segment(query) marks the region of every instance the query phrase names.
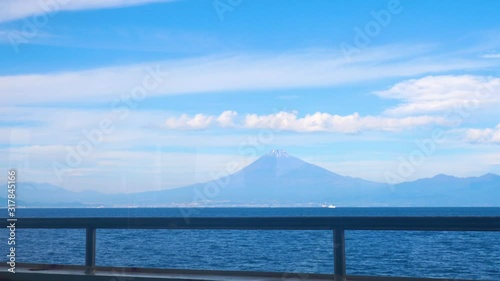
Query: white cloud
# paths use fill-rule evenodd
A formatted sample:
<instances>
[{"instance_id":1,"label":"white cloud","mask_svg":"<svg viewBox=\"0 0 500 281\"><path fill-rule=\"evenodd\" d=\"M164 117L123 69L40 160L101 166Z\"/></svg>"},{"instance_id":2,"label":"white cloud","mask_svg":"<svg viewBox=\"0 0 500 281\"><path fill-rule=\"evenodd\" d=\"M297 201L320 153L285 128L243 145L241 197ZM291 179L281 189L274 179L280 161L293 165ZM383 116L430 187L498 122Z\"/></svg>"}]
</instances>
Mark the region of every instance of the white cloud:
<instances>
[{"instance_id":1,"label":"white cloud","mask_svg":"<svg viewBox=\"0 0 500 281\"><path fill-rule=\"evenodd\" d=\"M132 6L158 2L169 2L174 0L44 0L2 0L0 3L0 22L10 21L24 18L32 16L47 15L61 11L70 11L94 9L113 8Z\"/></svg>"},{"instance_id":2,"label":"white cloud","mask_svg":"<svg viewBox=\"0 0 500 281\"><path fill-rule=\"evenodd\" d=\"M487 143L500 144L500 124L499 124L495 127L497 128L475 129L467 129L465 132L465 137L466 141L474 143Z\"/></svg>"},{"instance_id":3,"label":"white cloud","mask_svg":"<svg viewBox=\"0 0 500 281\"><path fill-rule=\"evenodd\" d=\"M263 115L250 114L246 116L244 123L244 128L263 128L299 132L326 132L349 133L355 133L367 130L390 131L400 131L407 128L436 124L446 125L447 121L440 117L418 116L399 118L390 118L374 116L368 116L362 117L357 113L343 116L326 113L317 112L313 114L308 114L301 118L298 116L298 112L280 112L275 114Z\"/></svg>"},{"instance_id":4,"label":"white cloud","mask_svg":"<svg viewBox=\"0 0 500 281\"><path fill-rule=\"evenodd\" d=\"M224 111L217 119L218 122L221 127L234 127L233 119L238 115L238 113L234 111Z\"/></svg>"},{"instance_id":5,"label":"white cloud","mask_svg":"<svg viewBox=\"0 0 500 281\"><path fill-rule=\"evenodd\" d=\"M189 130L189 128L170 130L158 130L168 118L173 117L179 118L181 114L177 116L158 110L147 111L139 110L131 111L129 117L123 120L114 116L111 110L75 109L30 107L15 107L7 109L0 107L0 115L13 117L9 120L15 122L10 126L0 126L0 143L7 146L16 145L39 145L43 146L62 145L74 146L81 141L88 139L84 133L94 131L99 128L100 121L107 117L113 120L114 129L110 134L105 134L102 143L98 146L108 149L121 149L125 151L135 147L154 147L167 144L173 147L191 148L232 147L245 141L247 136L256 134L256 132L230 129L224 130L222 139L219 134L207 134L203 132L192 132L184 135L183 130ZM286 135L275 135L276 143L291 145L300 145L305 141L309 143L332 143L331 137L315 134ZM237 117L236 112L230 111L225 111L220 114L211 116L213 121L211 125L229 128L242 128L242 122L246 116ZM354 137L358 141L360 137L347 134L336 136L335 141L352 141ZM372 136L364 135L362 140L374 140ZM232 116L232 126L226 127L230 124L222 121L229 121L228 116ZM54 138L54 132L57 132L57 138Z\"/></svg>"},{"instance_id":6,"label":"white cloud","mask_svg":"<svg viewBox=\"0 0 500 281\"><path fill-rule=\"evenodd\" d=\"M163 127L170 129L193 130L204 129L210 126L216 117L203 114L197 114L192 117L186 114L184 114L179 117L171 117L167 118L165 122Z\"/></svg>"},{"instance_id":7,"label":"white cloud","mask_svg":"<svg viewBox=\"0 0 500 281\"><path fill-rule=\"evenodd\" d=\"M239 114L234 111L223 111L219 116L215 116L202 114L197 114L193 116L190 116L186 114L183 114L179 117L170 117L166 119L162 127L169 129L192 130L206 129L215 123L224 128L234 127L233 119Z\"/></svg>"},{"instance_id":8,"label":"white cloud","mask_svg":"<svg viewBox=\"0 0 500 281\"><path fill-rule=\"evenodd\" d=\"M356 113L344 116L318 112L300 117L297 111L289 112L282 111L274 114L265 115L251 114L247 114L240 123L234 123L232 119L239 114L234 111L225 111L221 115L217 116L201 114L191 116L184 114L178 117L169 117L165 122L164 127L169 129L192 130L205 129L217 122L220 127L234 127L248 129L269 129L281 131L304 132L302 133L313 132L357 133L365 130L388 131L400 131L407 128L411 128L429 125L446 125L449 123L443 117L421 116L415 116L400 118L392 118L373 116L367 116L363 117Z\"/></svg>"},{"instance_id":9,"label":"white cloud","mask_svg":"<svg viewBox=\"0 0 500 281\"><path fill-rule=\"evenodd\" d=\"M396 84L388 90L375 92L379 97L401 100L399 101L403 102L384 112L391 115L412 115L417 114L440 113L455 109L473 110L483 105L490 105L500 103L500 78L465 75L428 76L423 78L407 80Z\"/></svg>"}]
</instances>

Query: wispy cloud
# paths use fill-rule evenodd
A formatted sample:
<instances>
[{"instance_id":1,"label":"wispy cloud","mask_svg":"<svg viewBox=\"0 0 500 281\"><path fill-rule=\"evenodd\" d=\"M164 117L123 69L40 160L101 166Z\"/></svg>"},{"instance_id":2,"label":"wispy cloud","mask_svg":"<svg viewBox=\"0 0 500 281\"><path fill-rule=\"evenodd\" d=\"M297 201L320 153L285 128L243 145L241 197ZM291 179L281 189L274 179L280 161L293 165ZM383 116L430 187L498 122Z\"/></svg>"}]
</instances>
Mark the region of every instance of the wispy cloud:
<instances>
[{"instance_id":1,"label":"wispy cloud","mask_svg":"<svg viewBox=\"0 0 500 281\"><path fill-rule=\"evenodd\" d=\"M393 86L388 90L374 92L380 97L400 100L402 102L384 112L391 115L412 115L417 114L440 113L459 108L476 108L482 105L500 104L500 78L466 75L447 75L443 76L429 76L422 78L403 81Z\"/></svg>"},{"instance_id":2,"label":"wispy cloud","mask_svg":"<svg viewBox=\"0 0 500 281\"><path fill-rule=\"evenodd\" d=\"M21 1L15 0L4 0L0 2L0 22L7 22L32 16L45 15L61 11L71 11L108 8L115 8L140 5L162 2L170 2L176 0L50 0L46 1L40 0L25 0Z\"/></svg>"},{"instance_id":3,"label":"wispy cloud","mask_svg":"<svg viewBox=\"0 0 500 281\"><path fill-rule=\"evenodd\" d=\"M148 94L157 96L185 94L273 89L284 89L313 87L325 87L388 78L403 77L448 71L484 68L494 65L494 60L475 61L471 60L463 60L440 62L438 58L430 62L426 60L398 60L398 54L391 53L385 57L378 51L372 54L367 50L350 63L345 61L341 54L323 51L308 51L276 55L232 55L175 60L158 62L154 72L169 71L170 79ZM9 104L22 104L60 102L77 102L90 100L94 102L105 101L129 91L143 79L147 65L129 65L131 66L109 67L79 71L45 74L32 74L0 77L0 92L11 93L4 103ZM399 58L407 57L407 52L400 52Z\"/></svg>"},{"instance_id":4,"label":"wispy cloud","mask_svg":"<svg viewBox=\"0 0 500 281\"><path fill-rule=\"evenodd\" d=\"M485 54L481 56L482 58L493 59L500 59L500 53L491 53L489 54Z\"/></svg>"}]
</instances>

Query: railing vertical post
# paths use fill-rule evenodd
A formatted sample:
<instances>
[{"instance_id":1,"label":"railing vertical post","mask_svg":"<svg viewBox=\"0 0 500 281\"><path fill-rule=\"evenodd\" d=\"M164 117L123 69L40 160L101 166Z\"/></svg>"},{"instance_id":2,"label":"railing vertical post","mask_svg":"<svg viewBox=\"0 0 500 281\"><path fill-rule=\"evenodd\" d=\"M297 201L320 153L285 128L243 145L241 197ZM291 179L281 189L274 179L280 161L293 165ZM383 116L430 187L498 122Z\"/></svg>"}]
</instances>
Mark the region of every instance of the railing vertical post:
<instances>
[{"instance_id":1,"label":"railing vertical post","mask_svg":"<svg viewBox=\"0 0 500 281\"><path fill-rule=\"evenodd\" d=\"M335 228L333 232L334 236L334 281L346 281L346 271L345 248L345 233L343 228Z\"/></svg>"},{"instance_id":2,"label":"railing vertical post","mask_svg":"<svg viewBox=\"0 0 500 281\"><path fill-rule=\"evenodd\" d=\"M94 274L95 270L95 263L96 241L96 229L92 227L87 227L86 230L86 252L85 265L87 269L86 270L86 274Z\"/></svg>"}]
</instances>

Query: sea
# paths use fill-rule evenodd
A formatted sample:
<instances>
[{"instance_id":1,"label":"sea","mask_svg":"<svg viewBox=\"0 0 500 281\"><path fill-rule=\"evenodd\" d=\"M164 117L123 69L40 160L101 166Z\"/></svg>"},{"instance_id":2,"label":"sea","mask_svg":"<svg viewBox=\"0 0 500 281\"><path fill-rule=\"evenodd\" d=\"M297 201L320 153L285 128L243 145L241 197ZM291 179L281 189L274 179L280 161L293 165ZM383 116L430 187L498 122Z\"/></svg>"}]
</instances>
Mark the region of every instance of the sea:
<instances>
[{"instance_id":1,"label":"sea","mask_svg":"<svg viewBox=\"0 0 500 281\"><path fill-rule=\"evenodd\" d=\"M140 267L182 269L260 271L288 273L293 272L333 274L333 231L315 231L185 230L115 230L97 229L96 262L98 266ZM347 273L353 275L401 276L409 277L431 277L452 279L500 280L500 232L364 231L346 231L346 259ZM199 208L188 211L198 217L340 216L500 216L500 208L263 208ZM77 229L17 229L16 242L17 262L83 265L85 254L85 231ZM37 217L41 218L58 217L72 218L85 217L182 217L184 212L176 208L105 208L65 209L45 208L41 209L23 208L17 210L17 217ZM9 248L7 241L9 233L3 228L0 232L2 258L5 263ZM0 211L6 214L6 209Z\"/></svg>"}]
</instances>

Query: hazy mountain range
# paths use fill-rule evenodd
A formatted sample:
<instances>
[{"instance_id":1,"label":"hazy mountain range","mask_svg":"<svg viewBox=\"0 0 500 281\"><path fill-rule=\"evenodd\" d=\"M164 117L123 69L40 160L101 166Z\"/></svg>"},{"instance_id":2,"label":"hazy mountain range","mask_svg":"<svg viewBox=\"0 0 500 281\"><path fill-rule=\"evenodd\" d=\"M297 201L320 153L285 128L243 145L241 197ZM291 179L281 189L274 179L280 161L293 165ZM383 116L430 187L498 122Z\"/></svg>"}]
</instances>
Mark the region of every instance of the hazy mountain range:
<instances>
[{"instance_id":1,"label":"hazy mountain range","mask_svg":"<svg viewBox=\"0 0 500 281\"><path fill-rule=\"evenodd\" d=\"M129 194L105 194L94 191L73 192L54 185L29 182L18 183L17 192L18 204L22 206L35 207L92 207L155 206L263 206L267 205L288 206L318 206L323 203L343 206L500 206L500 175L488 174L478 177L461 178L445 175L392 185L364 180L357 178L342 176L289 155L285 151L273 150L238 172L211 182L195 184L178 188ZM0 206L5 206L7 201L5 198L0 198Z\"/></svg>"}]
</instances>

